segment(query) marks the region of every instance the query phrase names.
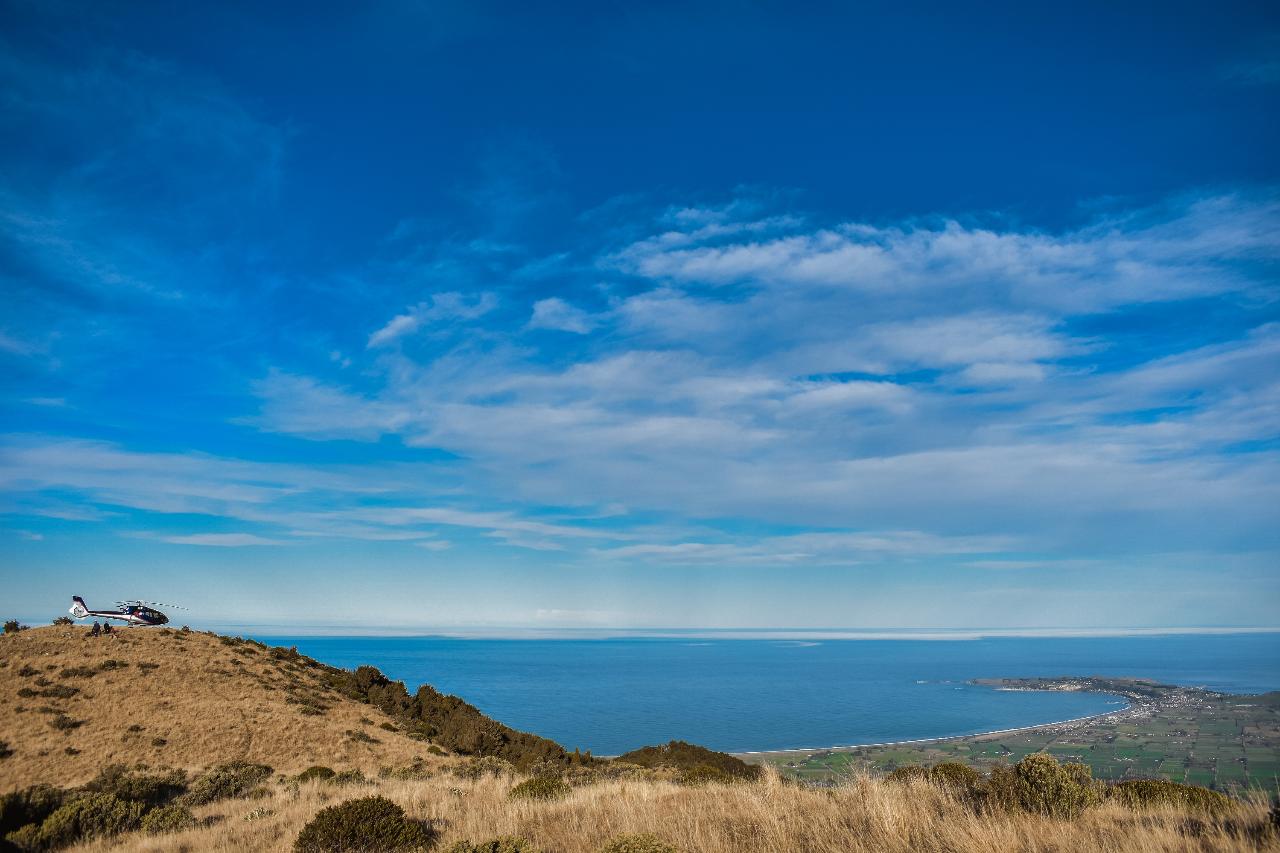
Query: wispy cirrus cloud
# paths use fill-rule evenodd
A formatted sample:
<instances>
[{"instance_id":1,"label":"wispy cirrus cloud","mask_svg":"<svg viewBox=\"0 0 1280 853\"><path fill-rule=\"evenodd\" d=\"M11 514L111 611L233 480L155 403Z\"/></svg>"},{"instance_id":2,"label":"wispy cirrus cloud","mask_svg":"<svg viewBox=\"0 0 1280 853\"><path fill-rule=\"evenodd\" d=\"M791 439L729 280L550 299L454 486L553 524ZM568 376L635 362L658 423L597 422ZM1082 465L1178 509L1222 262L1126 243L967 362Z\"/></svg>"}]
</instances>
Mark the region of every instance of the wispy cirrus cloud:
<instances>
[{"instance_id":1,"label":"wispy cirrus cloud","mask_svg":"<svg viewBox=\"0 0 1280 853\"><path fill-rule=\"evenodd\" d=\"M1102 525L1102 515L1124 515L1148 541L1181 517L1189 544L1205 534L1211 518L1234 518L1261 533L1276 459L1269 451L1220 458L1207 424L1235 423L1234 441L1265 441L1274 369L1262 365L1275 334L1263 324L1238 339L1114 366L1118 341L1080 325L1087 318L1142 310L1145 304L1214 298L1266 304L1280 208L1264 196L1188 198L1150 209L1106 213L1090 224L1058 233L943 224L811 226L806 217L774 216L735 222L730 209L663 213L663 232L599 254L598 264L631 274L630 295L612 298L580 331L595 343L573 360L546 360L513 329L490 325L485 334L513 344L401 356L374 393L327 385L314 406L305 397L261 386L261 427L313 438L398 436L410 446L442 448L465 457L472 476L511 484L520 499L537 503L619 503L683 517L747 517L766 524L810 524L860 529L913 529L922 513L934 535L991 535L1036 528L1038 546L1059 548L1073 532ZM832 560L834 551L670 539L625 546L653 559ZM1130 547L1107 533L1095 539L1101 549Z\"/></svg>"},{"instance_id":2,"label":"wispy cirrus cloud","mask_svg":"<svg viewBox=\"0 0 1280 853\"><path fill-rule=\"evenodd\" d=\"M411 308L405 313L395 316L369 337L367 348L382 347L432 324L442 322L475 320L492 311L497 306L497 297L491 293L482 293L472 299L458 293L447 292L437 294Z\"/></svg>"}]
</instances>

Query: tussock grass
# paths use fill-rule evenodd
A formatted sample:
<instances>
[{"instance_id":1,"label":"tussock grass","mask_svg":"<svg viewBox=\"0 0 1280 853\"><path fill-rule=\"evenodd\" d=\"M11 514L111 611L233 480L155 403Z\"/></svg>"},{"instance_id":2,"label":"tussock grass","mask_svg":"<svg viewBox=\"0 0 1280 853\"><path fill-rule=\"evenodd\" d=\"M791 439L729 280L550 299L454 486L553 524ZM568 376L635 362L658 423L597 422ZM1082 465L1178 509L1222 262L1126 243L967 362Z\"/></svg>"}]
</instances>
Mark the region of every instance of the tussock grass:
<instances>
[{"instance_id":1,"label":"tussock grass","mask_svg":"<svg viewBox=\"0 0 1280 853\"><path fill-rule=\"evenodd\" d=\"M151 851L201 850L216 853L290 850L303 828L324 808L357 798L381 795L402 808L409 819L427 821L440 832L438 850L445 851L457 843L506 837L524 839L530 849L559 853L597 853L617 839L644 837L687 853L853 853L927 851L970 853L1101 851L1108 853L1156 853L1160 851L1248 851L1277 848L1280 842L1268 825L1266 801L1241 802L1228 817L1191 819L1185 811L1166 807L1137 811L1117 803L1102 803L1069 820L1016 812L977 810L947 787L927 781L892 782L860 776L835 789L813 789L785 783L770 770L762 780L693 788L663 781L607 781L575 788L558 800L511 800L507 793L520 777L486 775L469 781L447 776L408 781L383 779L355 792L319 782L277 786L270 803L275 813L259 820L245 820L255 804L237 800L197 810L197 818L225 815L217 824L161 836L134 834L91 842L77 849L84 851L130 850Z\"/></svg>"}]
</instances>

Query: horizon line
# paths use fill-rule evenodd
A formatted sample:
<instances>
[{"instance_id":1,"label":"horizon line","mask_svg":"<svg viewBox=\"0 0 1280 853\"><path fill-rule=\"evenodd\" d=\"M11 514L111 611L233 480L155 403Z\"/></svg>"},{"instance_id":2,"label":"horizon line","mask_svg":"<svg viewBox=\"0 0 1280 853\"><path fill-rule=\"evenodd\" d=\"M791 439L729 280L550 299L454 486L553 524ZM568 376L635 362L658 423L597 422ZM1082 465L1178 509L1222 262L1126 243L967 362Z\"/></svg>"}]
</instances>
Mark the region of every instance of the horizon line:
<instances>
[{"instance_id":1,"label":"horizon line","mask_svg":"<svg viewBox=\"0 0 1280 853\"><path fill-rule=\"evenodd\" d=\"M1280 633L1280 626L1177 626L1135 627L893 628L633 628L590 626L569 627L493 626L366 627L347 625L295 625L275 623L227 623L207 623L207 630L243 632L265 637L371 637L534 640L674 639L727 640L829 641L913 640L918 641L970 641L1005 638L1083 638L1271 634Z\"/></svg>"}]
</instances>

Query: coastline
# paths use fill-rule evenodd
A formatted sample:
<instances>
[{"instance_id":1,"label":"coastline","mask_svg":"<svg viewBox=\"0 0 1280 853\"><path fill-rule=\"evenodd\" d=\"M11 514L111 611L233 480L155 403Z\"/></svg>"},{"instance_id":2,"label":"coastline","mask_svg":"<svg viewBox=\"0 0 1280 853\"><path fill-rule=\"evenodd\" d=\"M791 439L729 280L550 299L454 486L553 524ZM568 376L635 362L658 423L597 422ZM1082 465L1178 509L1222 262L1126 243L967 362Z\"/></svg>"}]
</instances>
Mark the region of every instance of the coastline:
<instances>
[{"instance_id":1,"label":"coastline","mask_svg":"<svg viewBox=\"0 0 1280 853\"><path fill-rule=\"evenodd\" d=\"M966 734L873 743L850 744L837 746L734 752L729 754L742 758L780 757L804 754L849 752L862 749L938 743L968 739L978 739L1021 732L1041 730L1109 717L1127 712L1133 709L1133 704L1125 699L1125 706L1100 713L1058 721Z\"/></svg>"}]
</instances>

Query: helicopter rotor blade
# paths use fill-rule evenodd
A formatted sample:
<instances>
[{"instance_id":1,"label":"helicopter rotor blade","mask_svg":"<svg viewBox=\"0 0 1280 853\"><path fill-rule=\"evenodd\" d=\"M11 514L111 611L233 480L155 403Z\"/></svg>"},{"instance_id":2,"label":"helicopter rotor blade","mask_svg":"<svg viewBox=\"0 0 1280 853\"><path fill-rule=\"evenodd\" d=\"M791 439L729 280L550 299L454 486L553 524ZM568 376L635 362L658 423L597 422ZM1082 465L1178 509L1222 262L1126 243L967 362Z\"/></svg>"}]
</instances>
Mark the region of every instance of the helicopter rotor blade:
<instances>
[{"instance_id":1,"label":"helicopter rotor blade","mask_svg":"<svg viewBox=\"0 0 1280 853\"><path fill-rule=\"evenodd\" d=\"M166 603L135 599L131 600L116 602L120 606L127 606L131 605L159 607L187 610L189 609L183 606L171 603Z\"/></svg>"}]
</instances>

